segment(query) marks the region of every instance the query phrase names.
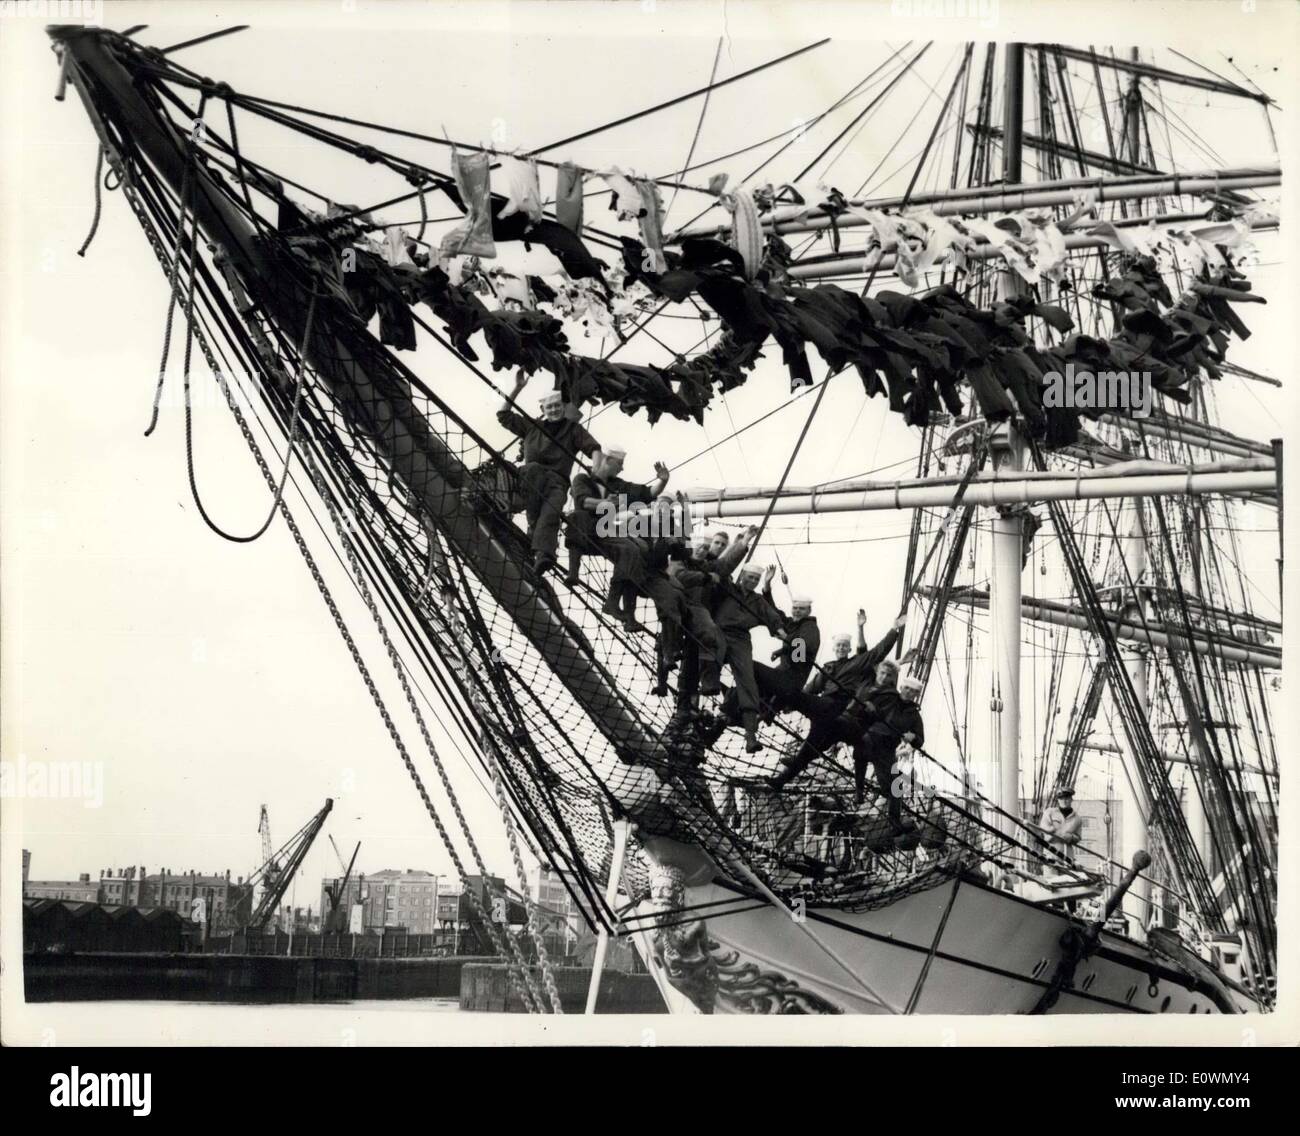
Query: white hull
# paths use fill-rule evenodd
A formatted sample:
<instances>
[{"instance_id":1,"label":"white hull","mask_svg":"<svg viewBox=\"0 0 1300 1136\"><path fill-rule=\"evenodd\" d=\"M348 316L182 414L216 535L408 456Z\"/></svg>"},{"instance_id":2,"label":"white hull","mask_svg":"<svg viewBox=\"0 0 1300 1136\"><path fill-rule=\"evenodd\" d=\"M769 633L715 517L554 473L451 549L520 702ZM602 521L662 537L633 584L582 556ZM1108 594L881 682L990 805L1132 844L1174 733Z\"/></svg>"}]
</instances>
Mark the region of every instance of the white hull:
<instances>
[{"instance_id":1,"label":"white hull","mask_svg":"<svg viewBox=\"0 0 1300 1136\"><path fill-rule=\"evenodd\" d=\"M1033 1012L1050 987L1063 953L1061 937L1077 920L964 878L899 899L880 909L857 913L809 907L803 920L715 883L684 888L684 905L698 921L675 929L677 949L688 939L695 945L670 951L665 965L662 932L643 932L635 936L672 1012L783 1012L1013 1014ZM1077 966L1070 989L1063 989L1049 1013L1222 1013L1205 991L1191 989L1195 981L1130 940L1103 932L1099 948ZM646 902L635 914L648 922L661 910ZM1258 1009L1243 993L1231 992L1241 1011Z\"/></svg>"}]
</instances>

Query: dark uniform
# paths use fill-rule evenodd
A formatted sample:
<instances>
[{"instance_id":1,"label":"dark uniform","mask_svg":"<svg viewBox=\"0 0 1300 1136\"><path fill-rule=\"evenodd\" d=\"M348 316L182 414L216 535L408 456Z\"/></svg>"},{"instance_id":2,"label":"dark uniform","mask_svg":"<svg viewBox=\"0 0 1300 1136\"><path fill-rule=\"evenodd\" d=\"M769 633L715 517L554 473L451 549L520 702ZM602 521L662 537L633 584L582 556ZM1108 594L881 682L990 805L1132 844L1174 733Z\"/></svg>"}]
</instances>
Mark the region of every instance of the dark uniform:
<instances>
[{"instance_id":1,"label":"dark uniform","mask_svg":"<svg viewBox=\"0 0 1300 1136\"><path fill-rule=\"evenodd\" d=\"M686 616L686 602L682 591L666 573L669 551L680 542L680 534L671 534L648 538L616 538L605 542L615 560L610 589L609 610L620 610L626 619L634 619L637 593L643 594L654 603L660 626L657 642L657 695L666 693L667 677Z\"/></svg>"},{"instance_id":2,"label":"dark uniform","mask_svg":"<svg viewBox=\"0 0 1300 1136\"><path fill-rule=\"evenodd\" d=\"M717 599L713 617L725 643L724 657L712 654L703 664L705 687L714 687L719 683L721 665L725 658L731 669L735 691L736 704L747 731L755 728L759 706L759 695L754 672L751 633L754 628L765 626L774 634L784 627L784 616L758 591L747 592L729 580L724 580L716 588Z\"/></svg>"},{"instance_id":3,"label":"dark uniform","mask_svg":"<svg viewBox=\"0 0 1300 1136\"><path fill-rule=\"evenodd\" d=\"M755 675L760 697L772 712L777 713L797 705L820 649L820 630L815 616L810 615L788 623L789 637L780 647L776 665L755 664Z\"/></svg>"},{"instance_id":4,"label":"dark uniform","mask_svg":"<svg viewBox=\"0 0 1300 1136\"><path fill-rule=\"evenodd\" d=\"M669 582L681 592L683 619L673 630L676 639L661 637L661 675L666 676L666 668L680 648L682 665L678 688L678 710L693 707L698 689L702 658L722 658L726 651L726 640L714 621L710 609L714 579L707 570L708 561L690 560Z\"/></svg>"},{"instance_id":5,"label":"dark uniform","mask_svg":"<svg viewBox=\"0 0 1300 1136\"><path fill-rule=\"evenodd\" d=\"M855 800L860 804L864 796L866 766L870 764L874 771L878 794L888 797L888 816L897 823L901 816L901 798L892 791L891 784L895 751L905 734L912 733L912 745L924 745L924 729L919 707L916 702L905 700L894 687L883 687L866 692L866 706L856 708L857 712L851 714L855 724L863 724L865 728L854 746Z\"/></svg>"},{"instance_id":6,"label":"dark uniform","mask_svg":"<svg viewBox=\"0 0 1300 1136\"><path fill-rule=\"evenodd\" d=\"M840 741L856 745L866 727L855 728L852 722L842 722L842 717L854 702L854 692L859 691L863 697L874 687L876 667L889 653L898 641L900 629L892 628L872 649L826 663L809 681L808 688L791 699L791 705L809 718L811 724L808 736L795 754L773 778L772 785L781 787L801 773L833 744Z\"/></svg>"},{"instance_id":7,"label":"dark uniform","mask_svg":"<svg viewBox=\"0 0 1300 1136\"><path fill-rule=\"evenodd\" d=\"M631 483L615 475L600 481L589 471L580 471L573 479L571 490L575 508L567 526L566 543L569 553L569 573L571 578L577 579L583 555L594 554L617 557L619 545L613 542L622 538L601 538L596 531L600 516L594 506L584 506L585 499L610 500L617 506L621 497L624 504L638 503L649 504L654 500L649 485Z\"/></svg>"},{"instance_id":8,"label":"dark uniform","mask_svg":"<svg viewBox=\"0 0 1300 1136\"><path fill-rule=\"evenodd\" d=\"M523 440L523 460L519 471L531 545L535 553L553 558L557 551L559 529L571 472L577 453L592 455L600 446L579 422L567 417L555 422L528 419L517 413L503 409L496 415L501 425Z\"/></svg>"}]
</instances>

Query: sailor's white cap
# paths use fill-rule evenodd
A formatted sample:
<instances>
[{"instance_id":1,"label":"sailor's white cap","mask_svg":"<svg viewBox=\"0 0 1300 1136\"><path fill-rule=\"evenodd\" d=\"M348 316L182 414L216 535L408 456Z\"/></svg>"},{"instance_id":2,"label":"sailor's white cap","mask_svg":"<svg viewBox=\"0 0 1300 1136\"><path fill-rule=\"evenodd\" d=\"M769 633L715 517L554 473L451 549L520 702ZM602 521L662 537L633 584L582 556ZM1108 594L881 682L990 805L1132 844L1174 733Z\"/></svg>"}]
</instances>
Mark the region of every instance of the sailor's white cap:
<instances>
[{"instance_id":1,"label":"sailor's white cap","mask_svg":"<svg viewBox=\"0 0 1300 1136\"><path fill-rule=\"evenodd\" d=\"M621 459L625 459L627 455L626 449L620 446L614 445L603 446L603 452L607 457Z\"/></svg>"},{"instance_id":2,"label":"sailor's white cap","mask_svg":"<svg viewBox=\"0 0 1300 1136\"><path fill-rule=\"evenodd\" d=\"M791 598L792 605L802 605L812 607L813 601L811 597L803 593L794 593Z\"/></svg>"},{"instance_id":3,"label":"sailor's white cap","mask_svg":"<svg viewBox=\"0 0 1300 1136\"><path fill-rule=\"evenodd\" d=\"M898 684L899 691L911 690L919 694L923 687L923 683L918 677L911 675L905 675L899 679Z\"/></svg>"},{"instance_id":4,"label":"sailor's white cap","mask_svg":"<svg viewBox=\"0 0 1300 1136\"><path fill-rule=\"evenodd\" d=\"M544 404L554 400L563 400L563 396L560 390L552 390L541 395L539 401Z\"/></svg>"},{"instance_id":5,"label":"sailor's white cap","mask_svg":"<svg viewBox=\"0 0 1300 1136\"><path fill-rule=\"evenodd\" d=\"M837 644L842 642L846 644L851 643L852 639L851 635L847 633L836 633L832 638L832 643Z\"/></svg>"},{"instance_id":6,"label":"sailor's white cap","mask_svg":"<svg viewBox=\"0 0 1300 1136\"><path fill-rule=\"evenodd\" d=\"M750 574L761 576L766 570L765 566L750 562L739 567L738 575Z\"/></svg>"}]
</instances>

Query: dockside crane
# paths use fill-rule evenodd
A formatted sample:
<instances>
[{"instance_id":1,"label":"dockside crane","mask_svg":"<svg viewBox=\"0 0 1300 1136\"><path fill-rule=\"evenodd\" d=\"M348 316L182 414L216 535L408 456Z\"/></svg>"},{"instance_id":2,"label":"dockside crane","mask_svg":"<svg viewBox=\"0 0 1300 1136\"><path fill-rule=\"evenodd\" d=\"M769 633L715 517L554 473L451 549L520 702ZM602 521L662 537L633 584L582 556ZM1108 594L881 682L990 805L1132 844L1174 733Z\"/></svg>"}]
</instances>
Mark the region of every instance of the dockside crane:
<instances>
[{"instance_id":1,"label":"dockside crane","mask_svg":"<svg viewBox=\"0 0 1300 1136\"><path fill-rule=\"evenodd\" d=\"M261 839L262 865L260 874L262 895L273 888L280 873L280 868L274 857L267 804L263 803L260 808L258 832Z\"/></svg>"},{"instance_id":2,"label":"dockside crane","mask_svg":"<svg viewBox=\"0 0 1300 1136\"><path fill-rule=\"evenodd\" d=\"M262 885L262 894L247 923L248 929L261 930L275 912L280 901L323 825L333 806L333 799L327 799L323 807L277 851L270 853L269 825L265 806L263 806L259 828L263 838L264 863L249 879L250 886Z\"/></svg>"},{"instance_id":3,"label":"dockside crane","mask_svg":"<svg viewBox=\"0 0 1300 1136\"><path fill-rule=\"evenodd\" d=\"M340 851L331 833L329 839L344 874L341 879L336 879L332 885L326 885L325 889L329 904L329 909L324 918L323 929L326 933L343 932L348 931L348 909L339 910L340 904L347 895L350 878L360 847L360 840L356 844L350 860L345 865Z\"/></svg>"}]
</instances>

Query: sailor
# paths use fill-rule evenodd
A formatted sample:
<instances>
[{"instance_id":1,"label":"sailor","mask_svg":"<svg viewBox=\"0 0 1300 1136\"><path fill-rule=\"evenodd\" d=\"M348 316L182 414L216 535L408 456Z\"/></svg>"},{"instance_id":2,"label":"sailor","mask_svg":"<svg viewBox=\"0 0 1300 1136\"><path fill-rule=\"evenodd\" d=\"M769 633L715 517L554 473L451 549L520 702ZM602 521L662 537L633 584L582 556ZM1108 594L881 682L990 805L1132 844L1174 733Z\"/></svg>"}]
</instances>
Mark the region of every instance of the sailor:
<instances>
[{"instance_id":1,"label":"sailor","mask_svg":"<svg viewBox=\"0 0 1300 1136\"><path fill-rule=\"evenodd\" d=\"M1076 845L1080 843L1082 836L1082 820L1073 807L1074 790L1067 785L1056 791L1056 804L1047 808L1040 818L1039 827L1048 835L1052 848L1067 862L1074 863Z\"/></svg>"},{"instance_id":2,"label":"sailor","mask_svg":"<svg viewBox=\"0 0 1300 1136\"><path fill-rule=\"evenodd\" d=\"M725 556L718 559L724 574L717 587L714 620L725 641L725 660L730 667L735 688L737 712L745 733L747 753L758 752L762 747L757 738L759 698L754 672L751 631L758 626L766 626L771 633L779 638L785 639L784 616L757 590L765 574L769 579L774 569L763 570L751 565L741 567L734 582L728 578L732 570ZM720 668L724 658L712 654L703 664L702 693L716 693L720 686ZM757 529L752 529L728 553L738 547L743 555L749 540L757 537Z\"/></svg>"},{"instance_id":3,"label":"sailor","mask_svg":"<svg viewBox=\"0 0 1300 1136\"><path fill-rule=\"evenodd\" d=\"M886 657L896 644L906 621L906 616L899 616L884 637L872 648L866 650L864 631L866 612L860 609L858 615L859 649L854 655L848 653L850 643L848 635L836 636L833 659L814 669L803 691L789 698L788 705L806 716L810 722L809 732L801 746L792 754L781 758L782 767L768 782L769 788L778 789L800 774L835 742L855 743L863 730L841 725L838 720L853 703L855 691L867 692L881 680L889 687L897 680L898 666Z\"/></svg>"},{"instance_id":4,"label":"sailor","mask_svg":"<svg viewBox=\"0 0 1300 1136\"><path fill-rule=\"evenodd\" d=\"M788 636L771 656L777 665L773 667L762 664L755 664L755 674L761 698L771 713L779 713L793 705L809 680L821 642L819 625L812 613L813 601L806 594L794 594L792 598L791 615L787 625ZM771 601L770 590L764 594Z\"/></svg>"},{"instance_id":5,"label":"sailor","mask_svg":"<svg viewBox=\"0 0 1300 1136\"><path fill-rule=\"evenodd\" d=\"M839 634L833 639L834 655L831 660L813 670L804 688L805 695L831 698L840 703L847 704L854 689L863 682L874 683L876 666L894 649L906 621L906 616L899 616L884 637L873 648L867 649L865 635L866 611L860 608L857 614L857 651L849 655L849 635ZM798 708L806 710L807 699L802 699Z\"/></svg>"},{"instance_id":6,"label":"sailor","mask_svg":"<svg viewBox=\"0 0 1300 1136\"><path fill-rule=\"evenodd\" d=\"M718 560L728 548L731 542L729 534L724 530L718 530L711 535L707 551L708 560Z\"/></svg>"},{"instance_id":7,"label":"sailor","mask_svg":"<svg viewBox=\"0 0 1300 1136\"><path fill-rule=\"evenodd\" d=\"M654 464L656 480L649 484L635 484L620 477L626 458L626 451L620 447L610 446L593 456L591 472L579 471L570 486L575 508L568 521L566 539L569 556L569 566L565 581L571 587L577 585L583 555L593 553L609 556L611 551L604 541L617 538L622 532L628 516L651 502L662 493L669 480L669 471L661 461Z\"/></svg>"},{"instance_id":8,"label":"sailor","mask_svg":"<svg viewBox=\"0 0 1300 1136\"><path fill-rule=\"evenodd\" d=\"M701 657L722 658L726 651L726 641L710 613L710 599L714 581L705 564L687 552L685 545L679 544L669 550L666 574L682 595L683 615L680 624L670 629L665 626L661 629L661 669L671 665L672 658L679 650L682 659L678 690L678 713L693 709L699 686ZM662 669L658 688L666 686L666 671ZM675 641L669 639L667 634L670 630L676 637Z\"/></svg>"},{"instance_id":9,"label":"sailor","mask_svg":"<svg viewBox=\"0 0 1300 1136\"><path fill-rule=\"evenodd\" d=\"M568 406L559 392L548 393L540 401L541 419L528 418L512 409L529 377L520 369L514 387L497 413L498 422L522 440L522 462L519 473L535 570L542 573L555 565L559 528L573 464L578 454L594 455L600 446L576 419L576 408Z\"/></svg>"},{"instance_id":10,"label":"sailor","mask_svg":"<svg viewBox=\"0 0 1300 1136\"><path fill-rule=\"evenodd\" d=\"M866 765L871 764L875 775L877 793L888 798L888 818L895 828L905 827L901 821L902 798L893 787L895 755L901 741L916 747L924 744L924 729L919 707L923 684L914 675L898 679L896 687L885 686L878 682L862 703L859 721L865 721L866 729L854 747L855 801L861 805L864 794Z\"/></svg>"},{"instance_id":11,"label":"sailor","mask_svg":"<svg viewBox=\"0 0 1300 1136\"><path fill-rule=\"evenodd\" d=\"M857 615L857 639L856 650L851 656L852 638L848 633L838 633L832 637L832 659L826 663L813 668L804 689L807 694L814 695L842 692L836 678L848 665L852 658L865 654L868 650L865 637L865 627L867 616L865 609L859 609ZM890 650L893 646L892 641L885 650Z\"/></svg>"},{"instance_id":12,"label":"sailor","mask_svg":"<svg viewBox=\"0 0 1300 1136\"><path fill-rule=\"evenodd\" d=\"M767 782L770 788L779 789L803 772L817 758L838 741L858 747L869 724L864 714L865 703L878 691L892 691L898 676L898 665L891 659L883 658L867 669L863 678L853 690L842 690L820 695L803 694L798 701L798 708L809 717L811 725L805 740L792 756L781 758L782 768ZM901 623L901 616L891 631L869 654L886 651L891 638L896 639ZM839 681L845 681L841 671Z\"/></svg>"},{"instance_id":13,"label":"sailor","mask_svg":"<svg viewBox=\"0 0 1300 1136\"><path fill-rule=\"evenodd\" d=\"M674 586L666 574L670 551L683 543L684 535L673 497L662 495L655 500L642 533L627 530L624 536L605 539L604 544L614 563L606 612L617 615L631 629L641 629L635 618L637 594L644 595L655 603L661 629L660 647L666 642L676 643L676 627L685 619L685 602L680 589ZM656 694L666 693L666 660L661 650L660 680Z\"/></svg>"}]
</instances>

